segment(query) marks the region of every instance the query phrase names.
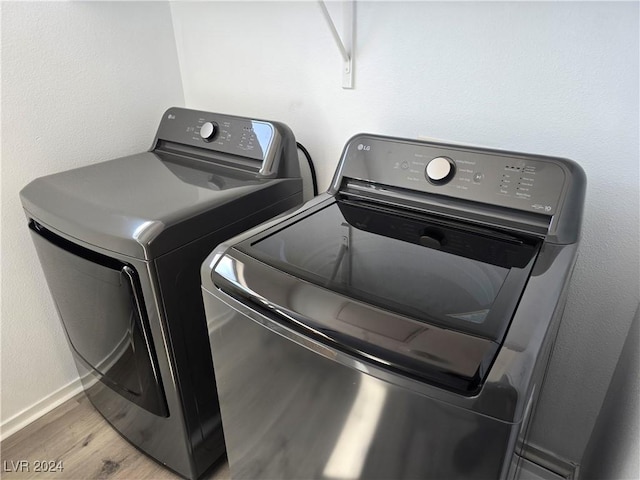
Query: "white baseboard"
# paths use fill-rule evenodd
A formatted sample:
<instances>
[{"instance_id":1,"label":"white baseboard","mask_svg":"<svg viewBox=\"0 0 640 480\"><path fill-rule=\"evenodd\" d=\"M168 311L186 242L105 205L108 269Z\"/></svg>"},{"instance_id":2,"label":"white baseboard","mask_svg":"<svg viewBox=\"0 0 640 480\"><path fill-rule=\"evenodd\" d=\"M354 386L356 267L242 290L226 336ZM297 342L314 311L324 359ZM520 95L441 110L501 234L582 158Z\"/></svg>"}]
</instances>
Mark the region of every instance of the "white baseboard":
<instances>
[{"instance_id":1,"label":"white baseboard","mask_svg":"<svg viewBox=\"0 0 640 480\"><path fill-rule=\"evenodd\" d=\"M82 384L80 378L78 378L22 411L8 419L4 421L0 424L0 441L3 441L15 433L76 395L83 390Z\"/></svg>"},{"instance_id":2,"label":"white baseboard","mask_svg":"<svg viewBox=\"0 0 640 480\"><path fill-rule=\"evenodd\" d=\"M579 465L543 448L533 444L527 444L524 449L522 457L527 460L550 471L564 479L571 480L578 478L579 469Z\"/></svg>"},{"instance_id":3,"label":"white baseboard","mask_svg":"<svg viewBox=\"0 0 640 480\"><path fill-rule=\"evenodd\" d=\"M92 371L83 367L86 371L83 376L78 378L54 392L38 402L8 419L0 424L0 441L3 441L10 436L81 392L83 389L82 381L84 381L88 389L90 387L98 381L98 376L92 373ZM119 360L130 344L128 335L125 334L115 347L105 357L99 364L99 370L108 371Z\"/></svg>"}]
</instances>

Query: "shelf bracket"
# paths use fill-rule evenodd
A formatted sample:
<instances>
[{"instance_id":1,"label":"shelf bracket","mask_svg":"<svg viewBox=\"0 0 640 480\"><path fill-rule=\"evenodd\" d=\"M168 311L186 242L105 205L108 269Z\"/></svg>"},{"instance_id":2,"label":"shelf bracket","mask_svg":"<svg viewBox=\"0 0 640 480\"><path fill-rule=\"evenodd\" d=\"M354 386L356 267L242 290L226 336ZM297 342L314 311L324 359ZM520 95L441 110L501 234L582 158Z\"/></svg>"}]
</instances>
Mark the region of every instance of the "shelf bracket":
<instances>
[{"instance_id":1,"label":"shelf bracket","mask_svg":"<svg viewBox=\"0 0 640 480\"><path fill-rule=\"evenodd\" d=\"M342 76L342 88L346 89L350 89L354 88L353 74L354 66L355 42L356 0L350 0L343 1L344 35L342 38L339 34L328 10L324 0L317 0L337 46L343 59Z\"/></svg>"}]
</instances>

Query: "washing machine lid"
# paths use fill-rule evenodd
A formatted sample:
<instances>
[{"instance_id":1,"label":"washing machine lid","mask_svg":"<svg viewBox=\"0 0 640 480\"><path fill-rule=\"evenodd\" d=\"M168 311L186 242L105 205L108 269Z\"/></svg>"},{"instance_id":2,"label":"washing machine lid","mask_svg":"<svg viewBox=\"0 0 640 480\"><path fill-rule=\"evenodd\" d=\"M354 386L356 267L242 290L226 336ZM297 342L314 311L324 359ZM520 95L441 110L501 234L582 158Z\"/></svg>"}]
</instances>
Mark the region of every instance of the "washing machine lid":
<instances>
[{"instance_id":1,"label":"washing machine lid","mask_svg":"<svg viewBox=\"0 0 640 480\"><path fill-rule=\"evenodd\" d=\"M310 214L271 228L234 246L215 266L212 279L219 288L296 329L302 329L324 342L381 364L465 393L475 392L480 387L499 349L528 278L539 248L538 240L515 237L498 231L457 224L417 213L338 200Z\"/></svg>"},{"instance_id":2,"label":"washing machine lid","mask_svg":"<svg viewBox=\"0 0 640 480\"><path fill-rule=\"evenodd\" d=\"M121 254L143 259L154 258L254 213L271 203L296 193L294 185L284 179L264 179L249 171L203 160L161 152L145 152L39 178L28 184L21 192L23 207L37 221L61 233L95 246Z\"/></svg>"}]
</instances>

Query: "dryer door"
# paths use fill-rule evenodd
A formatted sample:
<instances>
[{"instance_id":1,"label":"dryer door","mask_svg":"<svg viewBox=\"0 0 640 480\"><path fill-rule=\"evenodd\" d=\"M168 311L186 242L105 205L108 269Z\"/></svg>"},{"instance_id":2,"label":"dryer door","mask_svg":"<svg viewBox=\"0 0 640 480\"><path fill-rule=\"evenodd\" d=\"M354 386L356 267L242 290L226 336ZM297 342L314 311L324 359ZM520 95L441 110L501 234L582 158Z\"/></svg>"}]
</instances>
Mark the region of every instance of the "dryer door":
<instances>
[{"instance_id":1,"label":"dryer door","mask_svg":"<svg viewBox=\"0 0 640 480\"><path fill-rule=\"evenodd\" d=\"M156 415L168 416L167 409L147 320L146 311L137 273L131 266L78 245L57 235L31 219L29 225L42 267L76 361L93 370L102 382L121 395Z\"/></svg>"}]
</instances>

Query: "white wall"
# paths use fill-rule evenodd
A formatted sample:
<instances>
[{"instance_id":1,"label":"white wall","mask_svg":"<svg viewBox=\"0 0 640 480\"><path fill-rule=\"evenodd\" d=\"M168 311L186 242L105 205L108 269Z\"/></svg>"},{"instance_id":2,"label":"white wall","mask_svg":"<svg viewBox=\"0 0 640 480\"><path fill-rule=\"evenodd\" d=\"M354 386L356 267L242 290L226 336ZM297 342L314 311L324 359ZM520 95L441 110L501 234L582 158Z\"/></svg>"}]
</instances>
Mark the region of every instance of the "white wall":
<instances>
[{"instance_id":1,"label":"white wall","mask_svg":"<svg viewBox=\"0 0 640 480\"><path fill-rule=\"evenodd\" d=\"M636 313L618 362L583 458L580 478L586 480L617 479L636 480L640 478L640 417L640 409L638 403L640 395L640 308Z\"/></svg>"},{"instance_id":2,"label":"white wall","mask_svg":"<svg viewBox=\"0 0 640 480\"><path fill-rule=\"evenodd\" d=\"M26 419L71 390L63 388L77 379L77 374L30 238L18 196L19 190L35 177L148 149L152 141L162 113L167 107L184 103L170 11L168 3L90 3L2 2L2 298L1 327L2 403L0 419L4 436Z\"/></svg>"},{"instance_id":3,"label":"white wall","mask_svg":"<svg viewBox=\"0 0 640 480\"><path fill-rule=\"evenodd\" d=\"M315 157L322 187L327 187L345 141L353 134L362 131L410 137L422 135L513 150L574 158L585 168L589 180L583 238L567 309L533 435L535 442L571 460L580 461L638 303L639 292L638 195L639 186L638 3L464 3L402 2L384 3L360 1L357 16L356 88L350 91L341 89L341 60L316 2L288 3L258 2L174 3L171 7L187 106L284 121Z\"/></svg>"}]
</instances>

